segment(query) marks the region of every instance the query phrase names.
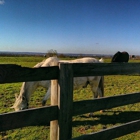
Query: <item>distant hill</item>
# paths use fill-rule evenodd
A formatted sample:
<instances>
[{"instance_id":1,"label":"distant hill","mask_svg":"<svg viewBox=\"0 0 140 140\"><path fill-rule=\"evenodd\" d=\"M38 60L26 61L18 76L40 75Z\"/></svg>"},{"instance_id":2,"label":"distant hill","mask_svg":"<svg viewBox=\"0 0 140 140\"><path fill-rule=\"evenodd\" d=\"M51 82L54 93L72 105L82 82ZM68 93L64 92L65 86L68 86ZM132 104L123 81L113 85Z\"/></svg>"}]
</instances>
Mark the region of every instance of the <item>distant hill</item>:
<instances>
[{"instance_id":1,"label":"distant hill","mask_svg":"<svg viewBox=\"0 0 140 140\"><path fill-rule=\"evenodd\" d=\"M12 52L4 51L0 51L0 56L45 56L46 54L47 53L35 52ZM112 55L97 54L81 54L67 53L58 53L58 55L62 55L70 57L111 57Z\"/></svg>"}]
</instances>

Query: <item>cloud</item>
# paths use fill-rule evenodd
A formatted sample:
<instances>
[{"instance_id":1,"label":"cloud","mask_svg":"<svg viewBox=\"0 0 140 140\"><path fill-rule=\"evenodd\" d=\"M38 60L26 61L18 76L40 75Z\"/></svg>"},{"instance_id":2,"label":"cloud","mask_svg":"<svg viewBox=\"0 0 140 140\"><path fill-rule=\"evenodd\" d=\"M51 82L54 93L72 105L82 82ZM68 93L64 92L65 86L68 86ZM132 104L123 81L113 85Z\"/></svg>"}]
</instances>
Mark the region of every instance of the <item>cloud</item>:
<instances>
[{"instance_id":1,"label":"cloud","mask_svg":"<svg viewBox=\"0 0 140 140\"><path fill-rule=\"evenodd\" d=\"M2 5L6 2L4 0L0 0L0 5Z\"/></svg>"}]
</instances>

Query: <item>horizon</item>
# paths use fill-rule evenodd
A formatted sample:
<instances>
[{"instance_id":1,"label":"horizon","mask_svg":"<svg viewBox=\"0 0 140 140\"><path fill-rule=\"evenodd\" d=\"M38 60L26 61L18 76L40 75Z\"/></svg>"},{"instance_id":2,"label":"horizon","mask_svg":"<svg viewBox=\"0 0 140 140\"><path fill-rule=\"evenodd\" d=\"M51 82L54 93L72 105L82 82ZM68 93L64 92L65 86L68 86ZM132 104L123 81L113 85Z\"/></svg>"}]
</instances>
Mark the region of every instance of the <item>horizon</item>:
<instances>
[{"instance_id":1,"label":"horizon","mask_svg":"<svg viewBox=\"0 0 140 140\"><path fill-rule=\"evenodd\" d=\"M140 49L139 45L140 43L140 27L139 29L140 19L139 17L140 13L140 1L126 0L120 1L122 0L87 0L89 1L83 0L60 1L54 0L40 0L19 0L21 1L13 0L0 0L1 31L0 38L0 51L28 52L46 52L51 49L55 50L59 53L92 54L104 54L108 55L110 54L114 54L118 51L126 51L132 55L139 55Z\"/></svg>"},{"instance_id":2,"label":"horizon","mask_svg":"<svg viewBox=\"0 0 140 140\"><path fill-rule=\"evenodd\" d=\"M0 51L0 54L18 54L16 55L21 54L23 54L27 55L25 54L30 55L38 55L36 54L40 55L38 54L42 55L40 54L44 55L48 53L46 52L47 53L41 52L20 52L6 51ZM93 53L95 54L89 53L57 53L58 55L62 54L67 55L74 55L72 56L76 55L76 56L80 55L87 56L85 55L90 56L112 56L115 54L101 54ZM130 57L134 55L138 57L140 56L140 55L130 54L129 55Z\"/></svg>"},{"instance_id":3,"label":"horizon","mask_svg":"<svg viewBox=\"0 0 140 140\"><path fill-rule=\"evenodd\" d=\"M47 54L47 51L46 53L44 52L28 52L24 51L26 52L14 51L0 51L0 53L12 53L10 54L14 53L18 53L16 54L21 53L32 53L39 54L39 53L43 54ZM107 55L105 54L99 54L85 53L60 53L62 52L56 54L74 54L81 55L79 54L83 55L81 54L85 55L87 54L88 55ZM112 54L106 54L109 55L114 55Z\"/></svg>"}]
</instances>

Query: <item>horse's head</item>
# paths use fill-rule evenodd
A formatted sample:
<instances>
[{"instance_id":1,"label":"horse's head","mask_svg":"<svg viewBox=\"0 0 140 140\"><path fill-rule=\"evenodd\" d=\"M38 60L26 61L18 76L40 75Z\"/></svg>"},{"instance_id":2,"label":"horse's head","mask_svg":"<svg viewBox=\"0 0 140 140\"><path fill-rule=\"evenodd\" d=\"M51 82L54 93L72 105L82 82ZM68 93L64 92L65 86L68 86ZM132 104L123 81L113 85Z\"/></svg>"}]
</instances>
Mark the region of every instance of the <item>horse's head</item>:
<instances>
[{"instance_id":1,"label":"horse's head","mask_svg":"<svg viewBox=\"0 0 140 140\"><path fill-rule=\"evenodd\" d=\"M16 96L16 100L14 104L11 108L15 109L15 111L24 110L24 109L28 109L28 101L24 95L19 95L18 98L16 94L15 98Z\"/></svg>"},{"instance_id":2,"label":"horse's head","mask_svg":"<svg viewBox=\"0 0 140 140\"><path fill-rule=\"evenodd\" d=\"M17 95L15 96L16 98L15 102L13 106L11 108L15 109L15 111L23 110L28 108L28 102L30 98L30 96L36 88L38 84L38 82L23 82L22 87L21 87L19 96Z\"/></svg>"}]
</instances>

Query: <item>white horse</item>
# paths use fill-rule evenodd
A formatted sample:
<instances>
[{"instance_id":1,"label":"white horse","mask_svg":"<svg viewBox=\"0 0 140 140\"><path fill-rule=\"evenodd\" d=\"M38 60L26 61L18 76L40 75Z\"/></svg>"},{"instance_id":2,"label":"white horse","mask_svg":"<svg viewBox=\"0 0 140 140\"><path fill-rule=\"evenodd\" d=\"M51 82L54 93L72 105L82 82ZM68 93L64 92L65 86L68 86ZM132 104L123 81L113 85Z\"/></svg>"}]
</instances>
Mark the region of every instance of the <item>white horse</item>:
<instances>
[{"instance_id":1,"label":"white horse","mask_svg":"<svg viewBox=\"0 0 140 140\"><path fill-rule=\"evenodd\" d=\"M27 82L23 82L20 92L19 96L17 97L16 95L16 100L14 104L11 108L14 108L15 110L16 111L23 110L28 108L28 103L30 99L31 95L36 89L39 86L41 86L47 89L48 89L47 92L42 101L42 105L46 105L45 104L47 100L50 96L51 92L51 82L50 80L47 80L43 81L37 81ZM99 76L90 76L86 77L78 77L74 78L74 89L81 87L83 87L83 88L87 86L88 83L91 87L92 93L93 91L94 98L101 97L103 97L103 93L104 94L102 89L103 87L103 77ZM56 57L51 57L39 63L34 66L35 68L40 67L46 67L55 66L62 62L65 63L99 63L104 61L102 59L98 60L94 58L87 57L79 59L71 60L60 60ZM100 87L99 85L100 83Z\"/></svg>"}]
</instances>

